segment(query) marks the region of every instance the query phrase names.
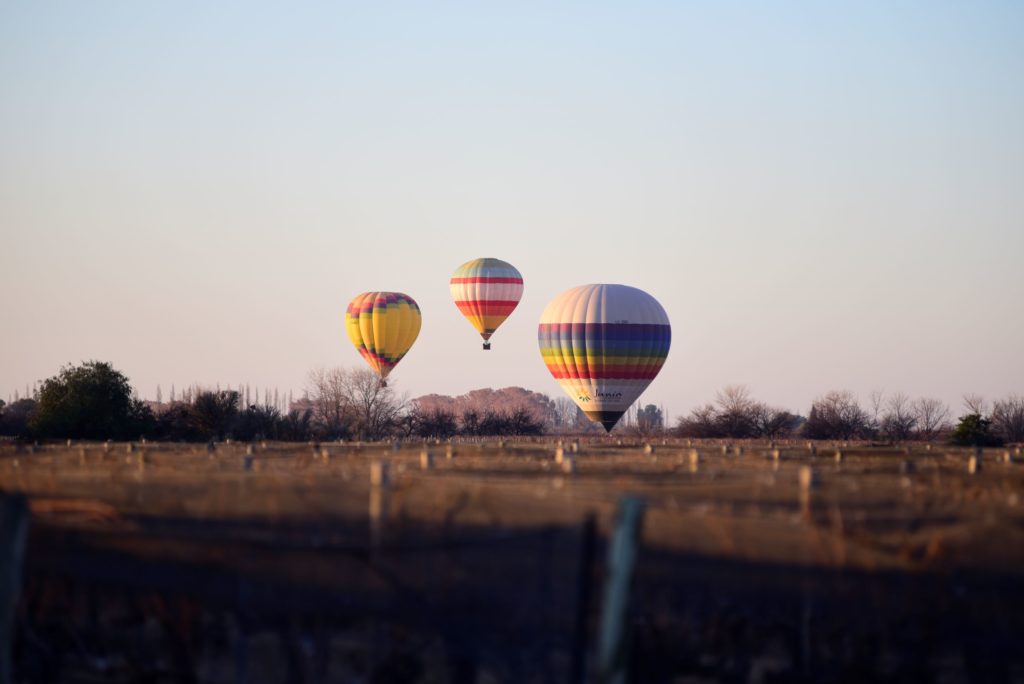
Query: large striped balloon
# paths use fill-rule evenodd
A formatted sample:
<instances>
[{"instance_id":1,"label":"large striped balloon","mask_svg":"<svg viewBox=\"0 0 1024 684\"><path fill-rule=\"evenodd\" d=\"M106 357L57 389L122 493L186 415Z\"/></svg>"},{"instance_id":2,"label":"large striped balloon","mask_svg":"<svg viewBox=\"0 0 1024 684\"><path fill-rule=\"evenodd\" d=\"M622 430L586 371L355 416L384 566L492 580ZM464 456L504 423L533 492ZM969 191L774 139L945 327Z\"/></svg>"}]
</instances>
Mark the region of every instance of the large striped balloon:
<instances>
[{"instance_id":1,"label":"large striped balloon","mask_svg":"<svg viewBox=\"0 0 1024 684\"><path fill-rule=\"evenodd\" d=\"M395 292L366 292L356 296L349 304L345 317L346 330L351 341L372 369L380 376L382 385L384 380L395 366L407 353L415 341L421 328L421 314L417 303L407 295Z\"/></svg>"},{"instance_id":2,"label":"large striped balloon","mask_svg":"<svg viewBox=\"0 0 1024 684\"><path fill-rule=\"evenodd\" d=\"M508 263L494 258L479 258L464 263L455 271L450 280L450 292L459 310L481 335L484 341L483 349L490 349L490 337L516 307L523 293L523 279L518 270Z\"/></svg>"},{"instance_id":3,"label":"large striped balloon","mask_svg":"<svg viewBox=\"0 0 1024 684\"><path fill-rule=\"evenodd\" d=\"M613 284L594 284L576 287L564 292L549 303L542 315L538 332L540 350L548 369L566 392L592 421L600 422L609 432L659 372L666 359L671 344L671 329L665 310L652 296L637 288Z\"/></svg>"}]
</instances>

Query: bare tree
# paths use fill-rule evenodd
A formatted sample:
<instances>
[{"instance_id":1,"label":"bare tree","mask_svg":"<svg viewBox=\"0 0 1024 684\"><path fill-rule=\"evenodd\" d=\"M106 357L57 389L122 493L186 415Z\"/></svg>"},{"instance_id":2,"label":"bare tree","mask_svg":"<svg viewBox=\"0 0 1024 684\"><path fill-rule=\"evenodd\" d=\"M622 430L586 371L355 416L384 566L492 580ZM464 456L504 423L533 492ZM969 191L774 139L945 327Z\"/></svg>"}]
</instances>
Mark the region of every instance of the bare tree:
<instances>
[{"instance_id":1,"label":"bare tree","mask_svg":"<svg viewBox=\"0 0 1024 684\"><path fill-rule=\"evenodd\" d=\"M975 414L983 416L987 413L987 403L982 395L972 393L968 393L963 396L964 405L970 414Z\"/></svg>"},{"instance_id":2,"label":"bare tree","mask_svg":"<svg viewBox=\"0 0 1024 684\"><path fill-rule=\"evenodd\" d=\"M910 397L901 392L897 392L889 397L886 403L886 411L882 418L881 427L883 434L895 441L902 441L910 438L917 423L916 413Z\"/></svg>"},{"instance_id":3,"label":"bare tree","mask_svg":"<svg viewBox=\"0 0 1024 684\"><path fill-rule=\"evenodd\" d=\"M344 375L347 399L354 412L356 429L362 438L372 440L381 439L392 432L404 407L405 400L397 397L391 385L384 386L377 375L368 368L349 369Z\"/></svg>"},{"instance_id":4,"label":"bare tree","mask_svg":"<svg viewBox=\"0 0 1024 684\"><path fill-rule=\"evenodd\" d=\"M913 404L913 411L915 416L918 435L921 440L932 441L940 431L948 427L949 407L941 401L937 399L921 397Z\"/></svg>"},{"instance_id":5,"label":"bare tree","mask_svg":"<svg viewBox=\"0 0 1024 684\"><path fill-rule=\"evenodd\" d=\"M755 403L751 397L747 385L728 385L716 394L716 403L719 408L717 419L724 433L732 437L740 438L749 436L753 429L753 418Z\"/></svg>"},{"instance_id":6,"label":"bare tree","mask_svg":"<svg viewBox=\"0 0 1024 684\"><path fill-rule=\"evenodd\" d=\"M1006 442L1024 442L1024 397L1014 394L1003 400L998 400L993 403L992 420L994 429Z\"/></svg>"},{"instance_id":7,"label":"bare tree","mask_svg":"<svg viewBox=\"0 0 1024 684\"><path fill-rule=\"evenodd\" d=\"M710 403L693 409L688 416L680 417L677 422L676 429L677 435L681 437L704 438L713 438L721 436L720 428L717 419L717 409Z\"/></svg>"},{"instance_id":8,"label":"bare tree","mask_svg":"<svg viewBox=\"0 0 1024 684\"><path fill-rule=\"evenodd\" d=\"M879 431L881 428L882 413L884 404L884 390L876 389L869 394L869 401L871 409L870 426L873 431Z\"/></svg>"},{"instance_id":9,"label":"bare tree","mask_svg":"<svg viewBox=\"0 0 1024 684\"><path fill-rule=\"evenodd\" d=\"M772 407L760 402L754 405L752 411L752 422L755 436L771 438L781 437L792 432L798 418L786 410Z\"/></svg>"},{"instance_id":10,"label":"bare tree","mask_svg":"<svg viewBox=\"0 0 1024 684\"><path fill-rule=\"evenodd\" d=\"M346 370L342 368L318 368L309 372L308 379L307 394L312 405L312 419L315 424L328 435L335 438L347 435L349 407Z\"/></svg>"},{"instance_id":11,"label":"bare tree","mask_svg":"<svg viewBox=\"0 0 1024 684\"><path fill-rule=\"evenodd\" d=\"M388 436L396 429L405 404L404 399L397 397L392 387L382 385L377 375L368 369L323 368L310 371L306 391L312 406L314 421L320 429L333 438L357 434L361 439L377 440Z\"/></svg>"},{"instance_id":12,"label":"bare tree","mask_svg":"<svg viewBox=\"0 0 1024 684\"><path fill-rule=\"evenodd\" d=\"M556 431L569 431L575 428L578 407L572 400L567 397L558 397L553 400L552 419L552 425Z\"/></svg>"},{"instance_id":13,"label":"bare tree","mask_svg":"<svg viewBox=\"0 0 1024 684\"><path fill-rule=\"evenodd\" d=\"M860 406L855 395L846 389L839 391L831 391L816 399L812 404L805 428L808 437L815 439L848 439L865 434L870 428L870 417Z\"/></svg>"}]
</instances>

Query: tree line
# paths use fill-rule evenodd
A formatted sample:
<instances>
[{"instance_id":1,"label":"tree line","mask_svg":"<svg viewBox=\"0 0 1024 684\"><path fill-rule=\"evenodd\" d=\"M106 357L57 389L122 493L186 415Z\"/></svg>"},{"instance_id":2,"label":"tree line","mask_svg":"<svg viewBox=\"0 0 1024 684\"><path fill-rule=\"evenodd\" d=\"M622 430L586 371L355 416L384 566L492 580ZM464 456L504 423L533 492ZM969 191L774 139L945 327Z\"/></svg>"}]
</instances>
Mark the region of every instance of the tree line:
<instances>
[{"instance_id":1,"label":"tree line","mask_svg":"<svg viewBox=\"0 0 1024 684\"><path fill-rule=\"evenodd\" d=\"M814 399L805 417L754 399L745 385L731 385L718 392L715 401L701 405L677 421L675 432L679 437L737 439L794 437L831 440L946 441L962 445L994 446L1009 442L1024 442L1024 397L1014 394L992 403L991 409L984 399L976 395L965 395L964 412L954 424L950 408L940 400L924 397L914 399L900 392L887 395L879 390L870 394L868 407L862 406L855 394L847 390L830 391Z\"/></svg>"},{"instance_id":2,"label":"tree line","mask_svg":"<svg viewBox=\"0 0 1024 684\"><path fill-rule=\"evenodd\" d=\"M217 389L188 391L180 400L159 404L157 409L135 397L128 378L107 363L94 361L67 367L40 384L31 397L0 405L0 435L25 439L155 439L175 441L238 440L374 440L411 437L444 439L459 436L499 436L602 433L601 428L588 420L573 402L516 387L475 390L457 397L429 395L410 400L381 383L371 370L359 368L316 369L309 374L306 394L283 411L276 405L245 404L243 392ZM896 441L921 440L985 446L1024 441L1024 397L1015 394L990 403L975 394L964 397L964 412L954 424L949 407L937 399L873 392L866 408L850 390L829 391L814 400L806 417L754 399L746 386L731 385L718 392L714 401L697 407L666 430L663 409L651 404L637 406L616 430L644 436L663 435L705 439L799 438L840 440L862 439Z\"/></svg>"}]
</instances>

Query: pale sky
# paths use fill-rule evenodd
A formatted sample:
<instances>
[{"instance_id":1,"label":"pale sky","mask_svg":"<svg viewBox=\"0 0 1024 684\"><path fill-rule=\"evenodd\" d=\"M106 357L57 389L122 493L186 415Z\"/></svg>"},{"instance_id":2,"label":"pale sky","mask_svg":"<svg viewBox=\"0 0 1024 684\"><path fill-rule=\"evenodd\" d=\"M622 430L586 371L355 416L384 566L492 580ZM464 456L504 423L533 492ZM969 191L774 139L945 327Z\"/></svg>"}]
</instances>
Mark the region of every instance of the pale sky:
<instances>
[{"instance_id":1,"label":"pale sky","mask_svg":"<svg viewBox=\"0 0 1024 684\"><path fill-rule=\"evenodd\" d=\"M1024 388L1024 2L704 3L448 3L0 2L0 399L72 362L106 359L128 375L144 397L192 382L275 386L300 392L312 367L362 364L342 326L346 303L361 290L397 290L415 297L423 312L423 333L391 378L409 396L515 385L561 396L537 352L536 325L546 302L568 287L595 282L623 283L644 289L663 303L674 328L668 363L640 401L664 404L673 419L730 383L745 383L762 400L805 413L813 396L842 387L866 397L873 388L939 397L957 408L965 391L998 397ZM450 300L447 278L461 262L484 255L508 260L525 275L525 298L486 352Z\"/></svg>"}]
</instances>

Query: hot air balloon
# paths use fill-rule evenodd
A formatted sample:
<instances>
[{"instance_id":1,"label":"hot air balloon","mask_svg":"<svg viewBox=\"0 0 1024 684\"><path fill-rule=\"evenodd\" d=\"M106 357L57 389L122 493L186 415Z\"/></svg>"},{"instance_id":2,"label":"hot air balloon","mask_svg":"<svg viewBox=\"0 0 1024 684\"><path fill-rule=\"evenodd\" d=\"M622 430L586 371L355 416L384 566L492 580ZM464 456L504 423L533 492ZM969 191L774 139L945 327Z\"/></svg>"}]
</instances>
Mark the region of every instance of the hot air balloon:
<instances>
[{"instance_id":1,"label":"hot air balloon","mask_svg":"<svg viewBox=\"0 0 1024 684\"><path fill-rule=\"evenodd\" d=\"M517 306L523 291L523 279L517 269L507 262L494 258L480 258L466 262L456 269L450 280L450 292L459 310L480 334L484 341L483 350L490 349L490 337Z\"/></svg>"},{"instance_id":2,"label":"hot air balloon","mask_svg":"<svg viewBox=\"0 0 1024 684\"><path fill-rule=\"evenodd\" d=\"M547 305L540 320L538 338L541 354L548 369L564 390L592 421L600 422L608 433L660 371L670 349L671 329L666 312L652 296L634 287L615 284L591 284L572 288L559 295Z\"/></svg>"},{"instance_id":3,"label":"hot air balloon","mask_svg":"<svg viewBox=\"0 0 1024 684\"><path fill-rule=\"evenodd\" d=\"M356 296L349 304L345 316L346 330L350 339L371 368L381 377L381 386L386 386L385 380L391 371L406 354L415 342L421 327L421 314L417 303L407 295L395 292L366 292Z\"/></svg>"}]
</instances>

